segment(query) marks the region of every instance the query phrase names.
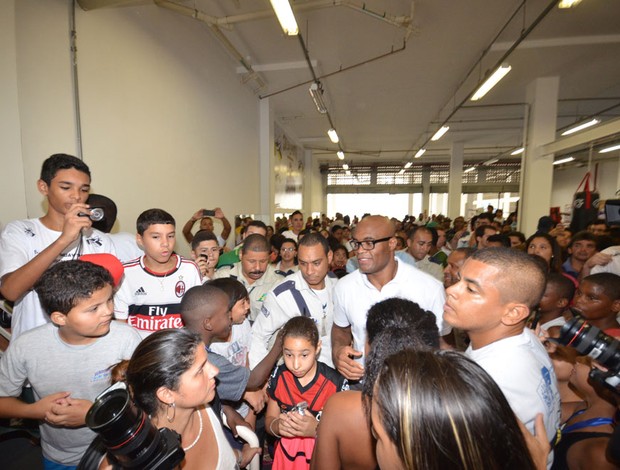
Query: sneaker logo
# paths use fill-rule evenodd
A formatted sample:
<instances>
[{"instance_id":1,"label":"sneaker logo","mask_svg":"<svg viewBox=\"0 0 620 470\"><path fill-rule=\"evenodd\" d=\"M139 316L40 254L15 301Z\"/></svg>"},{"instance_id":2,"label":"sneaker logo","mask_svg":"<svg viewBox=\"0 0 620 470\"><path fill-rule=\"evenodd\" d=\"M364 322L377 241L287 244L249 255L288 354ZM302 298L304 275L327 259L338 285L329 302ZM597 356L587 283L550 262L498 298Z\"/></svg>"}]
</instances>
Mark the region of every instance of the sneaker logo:
<instances>
[{"instance_id":1,"label":"sneaker logo","mask_svg":"<svg viewBox=\"0 0 620 470\"><path fill-rule=\"evenodd\" d=\"M137 296L140 295L148 295L143 287L141 287L133 294Z\"/></svg>"}]
</instances>

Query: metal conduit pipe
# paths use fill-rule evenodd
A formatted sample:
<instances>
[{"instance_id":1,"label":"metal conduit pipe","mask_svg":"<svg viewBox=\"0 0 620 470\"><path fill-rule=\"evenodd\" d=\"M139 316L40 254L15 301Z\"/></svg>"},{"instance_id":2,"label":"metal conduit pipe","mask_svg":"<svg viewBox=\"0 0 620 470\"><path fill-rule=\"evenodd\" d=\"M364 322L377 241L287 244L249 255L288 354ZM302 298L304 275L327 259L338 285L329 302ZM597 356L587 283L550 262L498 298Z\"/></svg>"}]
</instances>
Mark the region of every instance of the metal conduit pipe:
<instances>
[{"instance_id":1,"label":"metal conduit pipe","mask_svg":"<svg viewBox=\"0 0 620 470\"><path fill-rule=\"evenodd\" d=\"M245 68L248 74L247 79L256 81L257 85L261 88L265 87L265 82L245 59L243 56L222 32L217 23L217 18L203 13L197 10L170 2L166 0L155 0L155 4L162 7L183 15L191 17L208 25L216 38L229 54Z\"/></svg>"},{"instance_id":2,"label":"metal conduit pipe","mask_svg":"<svg viewBox=\"0 0 620 470\"><path fill-rule=\"evenodd\" d=\"M397 27L406 29L408 33L412 32L411 23L412 16L393 16L374 12L366 8L365 4L359 5L348 0L319 0L295 5L295 11L302 11L333 7L344 6L390 24ZM182 12L186 10L193 12L191 16L207 23L212 24L228 29L235 24L259 19L272 18L274 14L273 10L266 10L249 13L219 17L208 15L198 10L183 6L168 0L153 0L156 5ZM412 1L412 12L413 10L413 0Z\"/></svg>"},{"instance_id":3,"label":"metal conduit pipe","mask_svg":"<svg viewBox=\"0 0 620 470\"><path fill-rule=\"evenodd\" d=\"M490 70L495 70L508 58L521 42L523 42L536 27L550 12L557 4L561 0L551 0L539 15L531 22L529 26L522 31L519 36ZM478 87L480 84L479 82L467 95L461 102L456 105L446 118L441 121L441 125L439 127L446 125L450 120L465 104ZM421 146L413 145L410 151L416 148L423 148L431 141L431 137L427 137ZM518 11L524 5L523 1L516 11ZM480 57L476 63L480 63L483 57ZM515 15L515 14L507 21L511 22ZM467 76L473 71L474 67L471 68ZM492 43L491 42L485 52L489 50ZM459 86L460 87L467 77L466 76ZM505 29L508 23L504 24ZM526 141L525 136L523 141ZM415 141L418 142L419 138ZM445 105L442 109L445 109Z\"/></svg>"}]
</instances>

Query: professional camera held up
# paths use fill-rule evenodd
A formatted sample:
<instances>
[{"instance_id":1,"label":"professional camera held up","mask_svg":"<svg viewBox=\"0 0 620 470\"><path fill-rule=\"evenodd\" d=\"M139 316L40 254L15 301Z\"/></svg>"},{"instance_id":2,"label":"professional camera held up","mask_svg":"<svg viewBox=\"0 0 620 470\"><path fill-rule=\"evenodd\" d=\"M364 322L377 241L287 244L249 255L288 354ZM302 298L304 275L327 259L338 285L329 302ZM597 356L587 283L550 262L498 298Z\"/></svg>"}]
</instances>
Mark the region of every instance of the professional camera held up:
<instances>
[{"instance_id":1,"label":"professional camera held up","mask_svg":"<svg viewBox=\"0 0 620 470\"><path fill-rule=\"evenodd\" d=\"M185 453L181 446L181 438L176 432L166 428L157 429L143 410L136 406L131 399L124 382L118 382L107 389L98 396L86 416L87 427L99 434L87 450L79 464L78 470L97 470L104 456L106 456L114 469L132 469L171 470L177 467L184 459Z\"/></svg>"},{"instance_id":2,"label":"professional camera held up","mask_svg":"<svg viewBox=\"0 0 620 470\"><path fill-rule=\"evenodd\" d=\"M620 341L613 337L608 335L596 327L589 324L584 319L580 318L577 312L573 310L575 317L566 323L562 328L557 342L562 345L575 348L582 355L587 355L593 359L599 364L608 370L606 372L594 366L589 375L592 380L604 386L612 391L616 394L620 395Z\"/></svg>"}]
</instances>

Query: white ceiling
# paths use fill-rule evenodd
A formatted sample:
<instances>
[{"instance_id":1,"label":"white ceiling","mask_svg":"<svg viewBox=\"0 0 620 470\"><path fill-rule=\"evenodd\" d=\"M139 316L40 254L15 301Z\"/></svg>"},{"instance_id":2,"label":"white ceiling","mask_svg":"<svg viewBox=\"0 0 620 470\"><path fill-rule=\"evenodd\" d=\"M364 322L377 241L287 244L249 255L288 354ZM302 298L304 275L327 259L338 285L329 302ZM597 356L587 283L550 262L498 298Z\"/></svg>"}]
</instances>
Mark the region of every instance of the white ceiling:
<instances>
[{"instance_id":1,"label":"white ceiling","mask_svg":"<svg viewBox=\"0 0 620 470\"><path fill-rule=\"evenodd\" d=\"M492 68L550 4L550 0L370 0L332 1L298 0L292 3L303 40L325 91L325 101L349 162L406 162L473 90L486 71ZM428 152L419 161L448 161L451 142L464 143L466 161L481 161L496 156L506 157L509 151L521 145L526 87L537 77L560 76L558 130L594 114L606 121L620 116L620 0L584 0L577 7L567 10L552 9L505 60L513 68L507 77L478 103L467 102L449 119L450 131L440 141L428 145ZM317 112L307 90L312 79L298 37L285 37L267 0L176 0L178 4L218 18L265 11L266 17L237 22L222 32L265 83L259 90L256 80L247 81L260 98L269 97L276 119L306 147L314 149L321 162L337 162L336 146L327 139L328 118ZM397 27L369 13L390 18L405 17L405 26ZM351 8L364 5L368 13ZM620 136L612 136L604 141L620 140ZM239 67L239 62L231 60L231 67ZM490 51L483 58L483 51L490 46ZM606 158L618 158L617 152Z\"/></svg>"}]
</instances>

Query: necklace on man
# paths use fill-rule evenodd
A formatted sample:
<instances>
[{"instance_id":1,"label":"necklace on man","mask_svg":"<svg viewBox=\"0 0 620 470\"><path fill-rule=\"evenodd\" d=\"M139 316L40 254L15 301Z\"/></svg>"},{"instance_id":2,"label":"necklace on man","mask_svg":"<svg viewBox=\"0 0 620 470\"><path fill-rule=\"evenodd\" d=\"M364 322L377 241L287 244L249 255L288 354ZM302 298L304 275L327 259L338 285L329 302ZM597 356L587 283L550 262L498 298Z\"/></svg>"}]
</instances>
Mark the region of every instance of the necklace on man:
<instances>
[{"instance_id":1,"label":"necklace on man","mask_svg":"<svg viewBox=\"0 0 620 470\"><path fill-rule=\"evenodd\" d=\"M201 414L199 410L195 410L198 415L199 421L199 431L197 436L193 442L193 443L186 447L183 447L183 450L186 452L193 448L198 442L201 436L203 429L203 422Z\"/></svg>"}]
</instances>

